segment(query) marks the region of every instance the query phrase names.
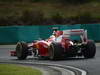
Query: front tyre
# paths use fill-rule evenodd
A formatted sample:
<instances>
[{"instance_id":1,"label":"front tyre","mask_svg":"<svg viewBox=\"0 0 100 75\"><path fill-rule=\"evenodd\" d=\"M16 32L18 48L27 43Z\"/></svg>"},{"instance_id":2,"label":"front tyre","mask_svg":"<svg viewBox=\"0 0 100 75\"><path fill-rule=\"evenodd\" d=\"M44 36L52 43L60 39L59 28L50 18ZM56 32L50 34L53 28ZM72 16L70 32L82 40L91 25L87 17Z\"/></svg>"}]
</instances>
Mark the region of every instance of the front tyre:
<instances>
[{"instance_id":1,"label":"front tyre","mask_svg":"<svg viewBox=\"0 0 100 75\"><path fill-rule=\"evenodd\" d=\"M54 42L50 45L49 50L49 58L52 60L57 60L61 58L63 54L64 50L64 49L60 43L56 43Z\"/></svg>"},{"instance_id":2,"label":"front tyre","mask_svg":"<svg viewBox=\"0 0 100 75\"><path fill-rule=\"evenodd\" d=\"M16 48L16 53L17 57L19 60L23 60L26 59L26 58L28 54L28 48L26 43L24 42L18 42Z\"/></svg>"},{"instance_id":3,"label":"front tyre","mask_svg":"<svg viewBox=\"0 0 100 75\"><path fill-rule=\"evenodd\" d=\"M85 50L83 50L83 56L86 58L93 58L95 56L96 52L96 47L94 42L92 41L88 41L85 47Z\"/></svg>"}]
</instances>

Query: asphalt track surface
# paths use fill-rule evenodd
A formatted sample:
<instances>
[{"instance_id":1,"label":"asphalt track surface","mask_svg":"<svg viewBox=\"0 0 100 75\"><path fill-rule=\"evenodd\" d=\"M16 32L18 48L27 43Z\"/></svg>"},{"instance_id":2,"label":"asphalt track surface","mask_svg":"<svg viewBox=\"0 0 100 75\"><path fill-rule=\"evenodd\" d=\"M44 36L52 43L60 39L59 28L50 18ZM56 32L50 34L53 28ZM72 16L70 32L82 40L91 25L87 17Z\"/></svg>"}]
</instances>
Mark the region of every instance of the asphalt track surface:
<instances>
[{"instance_id":1,"label":"asphalt track surface","mask_svg":"<svg viewBox=\"0 0 100 75\"><path fill-rule=\"evenodd\" d=\"M69 58L57 61L53 61L46 59L39 59L35 58L32 56L27 57L27 59L26 60L22 60L22 62L25 62L38 63L36 62L41 63L56 64L62 65L65 66L71 66L82 69L86 71L87 71L87 75L100 75L100 46L95 47L97 48L96 54L95 58L89 59L85 59L82 57L73 58ZM11 57L9 53L10 50L14 50L15 48L15 46L11 46L10 48L10 46L6 46L0 45L0 61L4 60L9 61L18 61L16 57Z\"/></svg>"}]
</instances>

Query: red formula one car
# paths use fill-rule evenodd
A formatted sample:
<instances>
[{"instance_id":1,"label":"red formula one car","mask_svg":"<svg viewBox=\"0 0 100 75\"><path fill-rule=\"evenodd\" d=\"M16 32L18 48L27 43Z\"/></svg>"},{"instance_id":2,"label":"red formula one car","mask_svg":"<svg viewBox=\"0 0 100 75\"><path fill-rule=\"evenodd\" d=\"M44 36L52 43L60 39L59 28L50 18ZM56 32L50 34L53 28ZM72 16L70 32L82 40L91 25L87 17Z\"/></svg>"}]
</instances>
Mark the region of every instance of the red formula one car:
<instances>
[{"instance_id":1,"label":"red formula one car","mask_svg":"<svg viewBox=\"0 0 100 75\"><path fill-rule=\"evenodd\" d=\"M74 29L70 30L56 31L55 31L52 36L49 36L51 37L45 40L34 41L33 43L29 44L28 44L24 42L18 42L16 46L16 50L14 51L9 52L11 53L11 56L17 56L18 59L22 60L26 59L27 56L32 55L36 56L37 57L47 57L52 60L55 60L63 58L79 56L84 56L86 58L92 58L94 57L96 52L96 48L95 44L92 40L88 40L87 35L87 30L81 29ZM79 41L76 39L72 39L69 37L73 37L75 36L79 36Z\"/></svg>"}]
</instances>

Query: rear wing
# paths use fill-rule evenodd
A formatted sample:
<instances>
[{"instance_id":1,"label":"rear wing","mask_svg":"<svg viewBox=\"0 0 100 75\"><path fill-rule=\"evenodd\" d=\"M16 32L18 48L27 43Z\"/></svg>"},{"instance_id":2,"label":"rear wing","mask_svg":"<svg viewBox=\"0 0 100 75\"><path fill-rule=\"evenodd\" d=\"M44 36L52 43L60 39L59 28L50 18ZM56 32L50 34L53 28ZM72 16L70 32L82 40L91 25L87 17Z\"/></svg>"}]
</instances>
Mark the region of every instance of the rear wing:
<instances>
[{"instance_id":1,"label":"rear wing","mask_svg":"<svg viewBox=\"0 0 100 75\"><path fill-rule=\"evenodd\" d=\"M67 37L70 37L72 35L76 35L80 36L83 42L85 42L87 39L87 30L81 29L72 29L70 30L63 30L63 35Z\"/></svg>"},{"instance_id":2,"label":"rear wing","mask_svg":"<svg viewBox=\"0 0 100 75\"><path fill-rule=\"evenodd\" d=\"M84 29L73 29L69 30L63 30L63 35L83 35L85 31Z\"/></svg>"}]
</instances>

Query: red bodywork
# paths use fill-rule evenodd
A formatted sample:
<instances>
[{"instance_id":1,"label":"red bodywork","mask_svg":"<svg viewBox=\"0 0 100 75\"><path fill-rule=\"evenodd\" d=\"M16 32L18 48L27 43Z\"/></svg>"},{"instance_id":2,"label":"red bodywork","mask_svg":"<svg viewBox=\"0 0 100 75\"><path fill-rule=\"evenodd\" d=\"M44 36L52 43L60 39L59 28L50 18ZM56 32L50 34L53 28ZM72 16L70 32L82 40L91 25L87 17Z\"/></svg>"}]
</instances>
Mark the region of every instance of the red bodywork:
<instances>
[{"instance_id":1,"label":"red bodywork","mask_svg":"<svg viewBox=\"0 0 100 75\"><path fill-rule=\"evenodd\" d=\"M48 46L47 42L43 41L38 41L37 43L33 44L33 47L38 49L38 51L39 55L44 56L48 56L49 55L48 52L49 54L48 50L49 44Z\"/></svg>"},{"instance_id":2,"label":"red bodywork","mask_svg":"<svg viewBox=\"0 0 100 75\"><path fill-rule=\"evenodd\" d=\"M10 55L12 56L16 56L16 51L10 51Z\"/></svg>"}]
</instances>

